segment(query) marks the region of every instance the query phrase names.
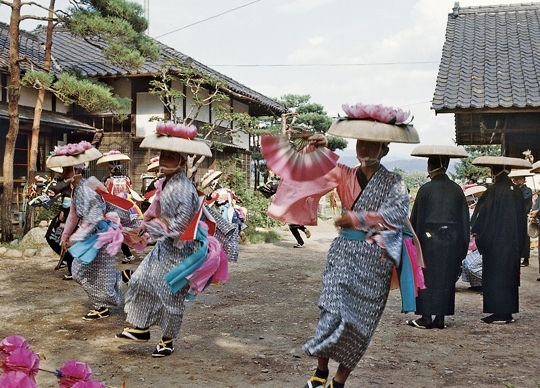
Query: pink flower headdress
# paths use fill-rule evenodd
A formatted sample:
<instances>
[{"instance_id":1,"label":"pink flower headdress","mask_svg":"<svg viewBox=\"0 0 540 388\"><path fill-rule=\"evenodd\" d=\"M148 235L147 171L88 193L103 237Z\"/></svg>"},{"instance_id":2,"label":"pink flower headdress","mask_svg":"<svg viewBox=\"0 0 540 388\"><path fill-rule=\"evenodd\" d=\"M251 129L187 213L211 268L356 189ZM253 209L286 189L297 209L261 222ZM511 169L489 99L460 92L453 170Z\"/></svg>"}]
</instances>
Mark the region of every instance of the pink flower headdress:
<instances>
[{"instance_id":1,"label":"pink flower headdress","mask_svg":"<svg viewBox=\"0 0 540 388\"><path fill-rule=\"evenodd\" d=\"M82 141L78 143L71 143L61 146L56 146L53 152L53 156L73 156L78 155L83 153L87 150L92 148L92 146L88 141Z\"/></svg>"},{"instance_id":2,"label":"pink flower headdress","mask_svg":"<svg viewBox=\"0 0 540 388\"><path fill-rule=\"evenodd\" d=\"M196 137L197 133L197 128L193 125L188 126L183 124L177 124L171 121L165 122L159 122L156 126L156 133L163 136L163 135L183 138L192 140Z\"/></svg>"},{"instance_id":3,"label":"pink flower headdress","mask_svg":"<svg viewBox=\"0 0 540 388\"><path fill-rule=\"evenodd\" d=\"M367 104L357 103L357 104L349 106L349 104L342 104L342 108L348 116L344 119L353 119L372 120L387 124L398 125L407 125L411 122L413 118L407 123L406 122L410 115L410 111L405 112L401 109L397 109L392 107L386 107L380 104L375 105L373 104Z\"/></svg>"}]
</instances>

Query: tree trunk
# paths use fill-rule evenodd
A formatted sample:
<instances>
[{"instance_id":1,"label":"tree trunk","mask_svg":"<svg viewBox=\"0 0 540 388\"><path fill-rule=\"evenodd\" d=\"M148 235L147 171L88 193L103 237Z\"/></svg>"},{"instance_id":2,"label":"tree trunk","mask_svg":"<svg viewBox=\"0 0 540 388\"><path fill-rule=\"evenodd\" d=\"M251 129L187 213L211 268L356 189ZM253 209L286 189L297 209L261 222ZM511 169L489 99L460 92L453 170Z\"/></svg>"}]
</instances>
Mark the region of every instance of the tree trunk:
<instances>
[{"instance_id":1,"label":"tree trunk","mask_svg":"<svg viewBox=\"0 0 540 388\"><path fill-rule=\"evenodd\" d=\"M9 68L8 97L9 129L6 138L5 150L3 162L3 191L0 203L2 209L1 213L1 221L2 233L0 241L5 242L13 241L13 229L12 225L13 211L12 205L13 185L13 169L15 145L19 129L19 116L18 105L20 98L20 77L19 54L19 32L21 4L21 0L13 0L11 7L12 9L10 20L10 43Z\"/></svg>"},{"instance_id":2,"label":"tree trunk","mask_svg":"<svg viewBox=\"0 0 540 388\"><path fill-rule=\"evenodd\" d=\"M34 179L37 173L37 161L40 127L40 123L45 95L45 89L39 89L34 111L30 149L28 180L30 184L34 182ZM51 63L52 37L54 25L53 19L54 13L55 0L50 0L48 15L49 20L48 21L45 48L45 55L43 68L44 72L50 72ZM24 231L25 233L34 227L34 208L27 205L25 219L26 219Z\"/></svg>"}]
</instances>

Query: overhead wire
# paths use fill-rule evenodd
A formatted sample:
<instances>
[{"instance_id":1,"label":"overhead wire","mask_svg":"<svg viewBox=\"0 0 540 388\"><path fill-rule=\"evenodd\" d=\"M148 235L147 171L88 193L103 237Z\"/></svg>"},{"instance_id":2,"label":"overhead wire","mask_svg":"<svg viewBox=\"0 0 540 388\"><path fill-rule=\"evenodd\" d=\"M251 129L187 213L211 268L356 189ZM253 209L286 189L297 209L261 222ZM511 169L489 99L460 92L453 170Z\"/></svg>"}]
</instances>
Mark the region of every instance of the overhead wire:
<instances>
[{"instance_id":1,"label":"overhead wire","mask_svg":"<svg viewBox=\"0 0 540 388\"><path fill-rule=\"evenodd\" d=\"M256 0L251 2L232 9L223 12L218 14L199 21L190 24L180 28L174 30L154 37L156 39L173 33L204 22L218 17L223 15L234 11L248 6L261 1L263 0Z\"/></svg>"}]
</instances>

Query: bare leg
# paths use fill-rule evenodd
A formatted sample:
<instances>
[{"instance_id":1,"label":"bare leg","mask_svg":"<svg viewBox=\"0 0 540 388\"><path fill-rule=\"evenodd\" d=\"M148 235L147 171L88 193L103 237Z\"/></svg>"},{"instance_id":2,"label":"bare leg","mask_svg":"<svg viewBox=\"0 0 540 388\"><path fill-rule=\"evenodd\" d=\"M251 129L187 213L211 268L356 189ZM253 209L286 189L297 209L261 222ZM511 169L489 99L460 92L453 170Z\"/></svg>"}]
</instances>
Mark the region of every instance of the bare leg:
<instances>
[{"instance_id":1,"label":"bare leg","mask_svg":"<svg viewBox=\"0 0 540 388\"><path fill-rule=\"evenodd\" d=\"M339 364L337 371L335 375L334 379L337 383L344 384L349 376L351 372L350 370L346 368L341 364Z\"/></svg>"},{"instance_id":2,"label":"bare leg","mask_svg":"<svg viewBox=\"0 0 540 388\"><path fill-rule=\"evenodd\" d=\"M328 371L329 358L318 357L318 359L317 368L322 371Z\"/></svg>"}]
</instances>

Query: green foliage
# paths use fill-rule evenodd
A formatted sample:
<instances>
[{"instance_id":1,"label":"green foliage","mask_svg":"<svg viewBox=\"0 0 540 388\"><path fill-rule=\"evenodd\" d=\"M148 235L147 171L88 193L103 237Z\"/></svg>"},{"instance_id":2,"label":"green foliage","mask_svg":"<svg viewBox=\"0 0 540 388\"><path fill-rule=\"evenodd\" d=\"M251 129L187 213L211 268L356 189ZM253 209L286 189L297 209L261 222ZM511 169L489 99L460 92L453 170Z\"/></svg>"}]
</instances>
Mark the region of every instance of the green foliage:
<instances>
[{"instance_id":1,"label":"green foliage","mask_svg":"<svg viewBox=\"0 0 540 388\"><path fill-rule=\"evenodd\" d=\"M42 221L46 221L48 222L54 218L59 212L59 206L58 202L56 202L48 208L42 207L41 206L36 208L35 217L36 215L36 222L38 223Z\"/></svg>"},{"instance_id":2,"label":"green foliage","mask_svg":"<svg viewBox=\"0 0 540 388\"><path fill-rule=\"evenodd\" d=\"M51 73L46 73L42 71L37 71L33 70L25 73L21 81L22 85L30 87L34 87L37 89L43 88L47 89L51 87L54 81L54 75Z\"/></svg>"},{"instance_id":3,"label":"green foliage","mask_svg":"<svg viewBox=\"0 0 540 388\"><path fill-rule=\"evenodd\" d=\"M346 148L348 144L347 140L343 138L330 135L327 135L328 145L327 147L331 150L334 151L338 149L342 150Z\"/></svg>"},{"instance_id":4,"label":"green foliage","mask_svg":"<svg viewBox=\"0 0 540 388\"><path fill-rule=\"evenodd\" d=\"M469 146L463 146L469 155L469 157L460 160L455 166L455 174L452 175L455 179L466 183L472 176L479 180L483 181L490 176L490 168L474 166L472 162L476 157L483 156L501 156L501 150L500 145L471 145Z\"/></svg>"},{"instance_id":5,"label":"green foliage","mask_svg":"<svg viewBox=\"0 0 540 388\"><path fill-rule=\"evenodd\" d=\"M411 172L406 172L403 170L398 168L394 168L393 172L395 172L401 175L407 187L411 191L416 190L417 191L419 187L428 182L429 180L426 173L417 171Z\"/></svg>"},{"instance_id":6,"label":"green foliage","mask_svg":"<svg viewBox=\"0 0 540 388\"><path fill-rule=\"evenodd\" d=\"M256 230L252 228L245 229L245 231L248 241L253 244L264 243L273 243L281 240L280 234L272 230L268 230L262 231L260 230Z\"/></svg>"},{"instance_id":7,"label":"green foliage","mask_svg":"<svg viewBox=\"0 0 540 388\"><path fill-rule=\"evenodd\" d=\"M111 87L92 79L82 78L82 79L67 73L61 73L56 81L51 88L55 95L66 104L76 103L78 105L91 112L101 111L110 111L121 117L125 117L131 108L131 100L127 98L123 98L113 95Z\"/></svg>"},{"instance_id":8,"label":"green foliage","mask_svg":"<svg viewBox=\"0 0 540 388\"><path fill-rule=\"evenodd\" d=\"M144 16L144 9L140 4L123 0L83 0L72 2L73 5L62 19L66 27L76 36L82 37L91 42L93 40L105 43L106 47L102 51L105 58L112 64L126 68L137 69L143 65L146 59L157 59L160 53L160 49L156 42L143 34L149 25Z\"/></svg>"}]
</instances>

